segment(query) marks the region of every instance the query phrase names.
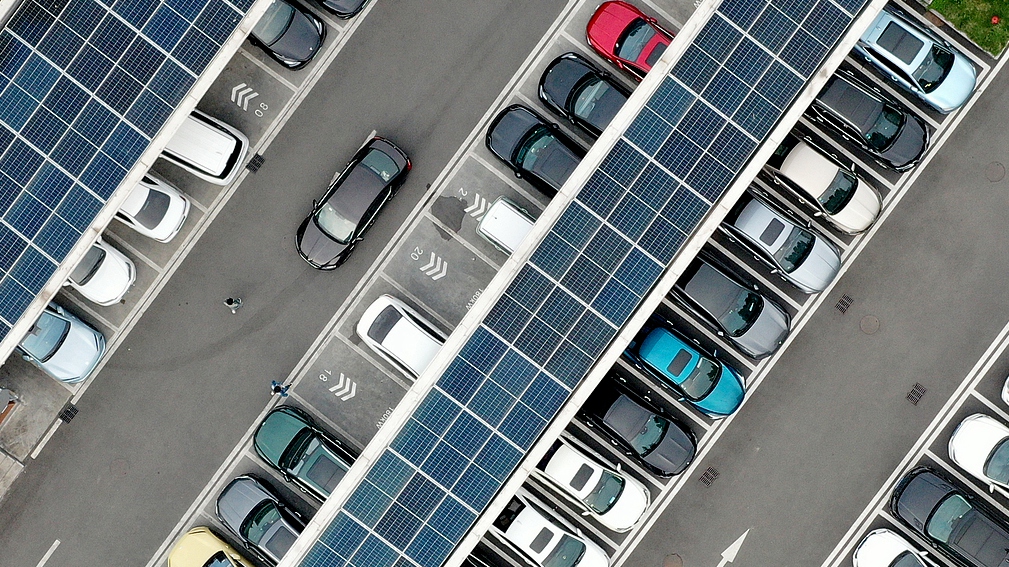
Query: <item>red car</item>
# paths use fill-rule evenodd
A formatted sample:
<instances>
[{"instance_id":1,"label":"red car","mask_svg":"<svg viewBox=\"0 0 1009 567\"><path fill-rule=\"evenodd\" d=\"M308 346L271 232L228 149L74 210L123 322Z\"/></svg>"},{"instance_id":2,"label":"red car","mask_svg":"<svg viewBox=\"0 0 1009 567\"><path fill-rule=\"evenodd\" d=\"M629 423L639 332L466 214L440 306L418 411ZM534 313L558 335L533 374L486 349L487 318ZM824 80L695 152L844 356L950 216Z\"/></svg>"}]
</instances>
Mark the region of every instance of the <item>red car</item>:
<instances>
[{"instance_id":1,"label":"red car","mask_svg":"<svg viewBox=\"0 0 1009 567\"><path fill-rule=\"evenodd\" d=\"M635 79L640 81L652 67L673 39L674 34L658 24L656 19L646 15L634 6L622 1L607 1L600 5L590 20L586 28L588 42L599 54L619 67L631 73Z\"/></svg>"}]
</instances>

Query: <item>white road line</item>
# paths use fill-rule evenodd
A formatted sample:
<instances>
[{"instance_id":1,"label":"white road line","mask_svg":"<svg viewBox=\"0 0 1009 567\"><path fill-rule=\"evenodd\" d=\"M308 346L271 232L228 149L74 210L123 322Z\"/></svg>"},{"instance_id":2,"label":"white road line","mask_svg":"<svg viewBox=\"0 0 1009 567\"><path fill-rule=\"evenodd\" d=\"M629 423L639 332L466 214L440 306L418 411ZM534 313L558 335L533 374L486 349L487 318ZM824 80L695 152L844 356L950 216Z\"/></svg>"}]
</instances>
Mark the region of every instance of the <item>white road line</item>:
<instances>
[{"instance_id":1,"label":"white road line","mask_svg":"<svg viewBox=\"0 0 1009 567\"><path fill-rule=\"evenodd\" d=\"M36 459L39 454L63 422L61 420L57 419L43 437L33 450L30 455L33 460Z\"/></svg>"},{"instance_id":2,"label":"white road line","mask_svg":"<svg viewBox=\"0 0 1009 567\"><path fill-rule=\"evenodd\" d=\"M243 48L239 50L239 53L274 79L290 90L296 92L298 91L299 87L294 84L272 69L267 65L254 56L243 46Z\"/></svg>"},{"instance_id":3,"label":"white road line","mask_svg":"<svg viewBox=\"0 0 1009 567\"><path fill-rule=\"evenodd\" d=\"M393 287L402 294L417 304L421 310L441 324L443 331L447 331L446 335L450 334L455 326L448 322L437 310L433 309L424 301L408 290L401 284L395 280L384 271L380 274L380 278ZM436 252L431 252L439 256Z\"/></svg>"},{"instance_id":4,"label":"white road line","mask_svg":"<svg viewBox=\"0 0 1009 567\"><path fill-rule=\"evenodd\" d=\"M436 217L428 209L424 214L433 224L450 234L453 240L459 243L489 266L496 272L500 270L500 264L492 260L468 241L467 239L462 238L460 234L449 227ZM489 203L493 201L488 199Z\"/></svg>"},{"instance_id":5,"label":"white road line","mask_svg":"<svg viewBox=\"0 0 1009 567\"><path fill-rule=\"evenodd\" d=\"M664 18L667 23L672 23L674 29L669 31L677 31L683 28L683 24L670 15L663 9L651 0L641 0L646 4L656 13Z\"/></svg>"},{"instance_id":6,"label":"white road line","mask_svg":"<svg viewBox=\"0 0 1009 567\"><path fill-rule=\"evenodd\" d=\"M1000 408L994 403L976 391L972 391L971 395L976 399L985 405L993 412L1001 418L1005 423L1009 424L1009 413Z\"/></svg>"},{"instance_id":7,"label":"white road line","mask_svg":"<svg viewBox=\"0 0 1009 567\"><path fill-rule=\"evenodd\" d=\"M976 487L977 479L971 479L964 475L958 467L951 463L949 457L940 457L929 448L924 451L923 455L928 457L936 462L948 476L952 476L964 486L970 488L975 488L974 492L977 496L986 500L989 506L996 509L1009 518L1009 509L995 499L991 492L984 489L987 487Z\"/></svg>"},{"instance_id":8,"label":"white road line","mask_svg":"<svg viewBox=\"0 0 1009 567\"><path fill-rule=\"evenodd\" d=\"M503 172L497 167L486 160L475 152L471 151L467 157L477 162L493 173L503 181L510 187L515 190L529 201L537 203L542 209L546 206L542 201L546 198L537 191L535 196L527 189L517 182L514 174L508 174ZM549 198L546 202L549 203Z\"/></svg>"},{"instance_id":9,"label":"white road line","mask_svg":"<svg viewBox=\"0 0 1009 567\"><path fill-rule=\"evenodd\" d=\"M371 350L362 348L357 344L352 341L350 337L346 337L341 334L337 333L333 335L363 358L369 361L375 368L379 369L390 379L398 384L406 390L409 390L413 383L406 382L402 374L397 371L390 369L390 365L384 361L380 361Z\"/></svg>"},{"instance_id":10,"label":"white road line","mask_svg":"<svg viewBox=\"0 0 1009 567\"><path fill-rule=\"evenodd\" d=\"M155 261L144 254L127 242L120 236L107 230L102 233L102 238L107 241L112 241L116 247L129 252L140 259L141 261L152 269L159 275L162 271L162 266L158 265Z\"/></svg>"},{"instance_id":11,"label":"white road line","mask_svg":"<svg viewBox=\"0 0 1009 567\"><path fill-rule=\"evenodd\" d=\"M43 567L48 561L59 546L61 542L60 540L56 539L44 555L37 564L36 567Z\"/></svg>"}]
</instances>

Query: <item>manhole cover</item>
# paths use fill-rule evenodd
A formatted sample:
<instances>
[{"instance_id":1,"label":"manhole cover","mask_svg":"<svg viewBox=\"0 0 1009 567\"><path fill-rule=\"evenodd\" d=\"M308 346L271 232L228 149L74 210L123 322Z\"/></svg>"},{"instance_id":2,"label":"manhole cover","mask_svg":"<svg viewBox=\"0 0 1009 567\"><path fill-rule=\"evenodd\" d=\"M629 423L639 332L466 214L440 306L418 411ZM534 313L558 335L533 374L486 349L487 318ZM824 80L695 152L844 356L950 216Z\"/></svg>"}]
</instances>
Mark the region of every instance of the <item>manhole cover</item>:
<instances>
[{"instance_id":1,"label":"manhole cover","mask_svg":"<svg viewBox=\"0 0 1009 567\"><path fill-rule=\"evenodd\" d=\"M1004 165L998 162L992 162L985 167L985 177L991 182L997 182L1002 180L1005 176L1005 169Z\"/></svg>"},{"instance_id":2,"label":"manhole cover","mask_svg":"<svg viewBox=\"0 0 1009 567\"><path fill-rule=\"evenodd\" d=\"M860 329L866 334L871 335L875 333L879 330L880 324L878 318L872 315L865 315L860 321Z\"/></svg>"},{"instance_id":3,"label":"manhole cover","mask_svg":"<svg viewBox=\"0 0 1009 567\"><path fill-rule=\"evenodd\" d=\"M129 472L131 467L128 461L124 459L114 459L110 465L110 472L115 476L126 476Z\"/></svg>"}]
</instances>

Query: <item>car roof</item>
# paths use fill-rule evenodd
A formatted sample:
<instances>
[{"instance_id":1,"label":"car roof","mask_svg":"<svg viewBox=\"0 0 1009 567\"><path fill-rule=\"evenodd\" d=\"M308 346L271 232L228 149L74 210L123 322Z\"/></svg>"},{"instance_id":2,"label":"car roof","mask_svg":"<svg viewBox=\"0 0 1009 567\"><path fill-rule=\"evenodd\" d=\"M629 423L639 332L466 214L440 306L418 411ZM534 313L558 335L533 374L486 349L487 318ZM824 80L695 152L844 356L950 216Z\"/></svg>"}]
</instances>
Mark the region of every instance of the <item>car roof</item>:
<instances>
[{"instance_id":1,"label":"car roof","mask_svg":"<svg viewBox=\"0 0 1009 567\"><path fill-rule=\"evenodd\" d=\"M350 170L340 177L338 186L336 186L326 202L342 216L356 224L360 222L369 208L385 187L387 183L367 167L363 166L360 161L355 161ZM374 148L372 151L381 151ZM362 153L361 157L367 154Z\"/></svg>"},{"instance_id":2,"label":"car roof","mask_svg":"<svg viewBox=\"0 0 1009 567\"><path fill-rule=\"evenodd\" d=\"M596 71L589 63L576 53L568 52L555 59L543 74L540 85L553 101L563 107L570 95L571 91L589 75L597 75Z\"/></svg>"},{"instance_id":3,"label":"car roof","mask_svg":"<svg viewBox=\"0 0 1009 567\"><path fill-rule=\"evenodd\" d=\"M678 336L667 329L662 327L656 327L649 332L642 341L638 349L640 357L657 370L672 378L680 378L684 373L692 371L700 358L700 354ZM670 368L675 363L676 369ZM682 356L686 354L686 359Z\"/></svg>"},{"instance_id":4,"label":"car roof","mask_svg":"<svg viewBox=\"0 0 1009 567\"><path fill-rule=\"evenodd\" d=\"M613 403L606 412L603 421L606 425L625 439L633 439L647 419L653 413L641 406L625 394L621 394Z\"/></svg>"},{"instance_id":5,"label":"car roof","mask_svg":"<svg viewBox=\"0 0 1009 567\"><path fill-rule=\"evenodd\" d=\"M878 29L883 28L871 43L875 43L883 50L892 55L901 63L910 70L917 66L917 60L925 55L925 51L933 42L916 29L909 23L885 10L883 10L869 29L874 32Z\"/></svg>"},{"instance_id":6,"label":"car roof","mask_svg":"<svg viewBox=\"0 0 1009 567\"><path fill-rule=\"evenodd\" d=\"M576 449L565 443L561 443L549 457L543 470L548 476L558 482L564 488L580 495L586 488L591 488L589 481L594 477L598 476L601 466Z\"/></svg>"},{"instance_id":7,"label":"car roof","mask_svg":"<svg viewBox=\"0 0 1009 567\"><path fill-rule=\"evenodd\" d=\"M826 87L817 98L819 102L829 108L849 122L864 135L875 123L883 109L884 105L882 101L845 79L836 75L831 78Z\"/></svg>"},{"instance_id":8,"label":"car roof","mask_svg":"<svg viewBox=\"0 0 1009 567\"><path fill-rule=\"evenodd\" d=\"M788 220L757 199L753 199L746 204L731 224L753 240L760 243L772 252L778 250L789 236L794 225Z\"/></svg>"},{"instance_id":9,"label":"car roof","mask_svg":"<svg viewBox=\"0 0 1009 567\"><path fill-rule=\"evenodd\" d=\"M563 530L548 519L538 510L530 505L526 505L516 516L504 533L508 540L518 546L524 551L531 554L535 558L540 559L554 547Z\"/></svg>"},{"instance_id":10,"label":"car roof","mask_svg":"<svg viewBox=\"0 0 1009 567\"><path fill-rule=\"evenodd\" d=\"M477 228L478 232L489 239L495 244L504 247L509 253L517 249L532 228L535 222L514 203L502 195L494 202L481 219Z\"/></svg>"},{"instance_id":11,"label":"car roof","mask_svg":"<svg viewBox=\"0 0 1009 567\"><path fill-rule=\"evenodd\" d=\"M170 138L165 147L165 151L179 157L184 161L194 164L200 168L214 175L221 175L227 167L230 158L239 142L235 137L217 127L198 114L189 114L174 135Z\"/></svg>"},{"instance_id":12,"label":"car roof","mask_svg":"<svg viewBox=\"0 0 1009 567\"><path fill-rule=\"evenodd\" d=\"M489 128L488 137L488 143L493 151L510 162L515 150L530 130L539 125L545 125L544 121L532 111L520 105L512 105L501 112Z\"/></svg>"},{"instance_id":13,"label":"car roof","mask_svg":"<svg viewBox=\"0 0 1009 567\"><path fill-rule=\"evenodd\" d=\"M729 303L733 302L739 293L741 286L719 270L707 262L698 261L697 268L681 288L691 299L702 306L717 318L724 312Z\"/></svg>"},{"instance_id":14,"label":"car roof","mask_svg":"<svg viewBox=\"0 0 1009 567\"><path fill-rule=\"evenodd\" d=\"M939 503L948 495L957 491L956 489L929 469L919 469L910 473L903 482L896 500L896 511L899 517L908 522L917 530L924 531L924 527L931 513Z\"/></svg>"},{"instance_id":15,"label":"car roof","mask_svg":"<svg viewBox=\"0 0 1009 567\"><path fill-rule=\"evenodd\" d=\"M787 178L815 197L819 197L833 181L840 168L834 162L807 143L800 141L789 152L778 169Z\"/></svg>"}]
</instances>

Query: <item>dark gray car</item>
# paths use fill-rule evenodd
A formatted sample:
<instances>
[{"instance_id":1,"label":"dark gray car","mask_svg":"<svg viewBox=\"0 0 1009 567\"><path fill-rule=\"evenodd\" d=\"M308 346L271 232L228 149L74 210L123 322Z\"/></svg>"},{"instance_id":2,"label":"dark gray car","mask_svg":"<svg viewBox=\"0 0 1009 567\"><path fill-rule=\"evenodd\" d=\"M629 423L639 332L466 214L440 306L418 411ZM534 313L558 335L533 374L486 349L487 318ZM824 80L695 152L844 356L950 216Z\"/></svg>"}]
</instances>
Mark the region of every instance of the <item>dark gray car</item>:
<instances>
[{"instance_id":1,"label":"dark gray car","mask_svg":"<svg viewBox=\"0 0 1009 567\"><path fill-rule=\"evenodd\" d=\"M890 510L900 520L926 539L946 555L961 565L976 567L1004 567L1009 564L1009 527L1005 518L988 508L968 490L960 487L928 467L921 467L911 471L897 484L890 501Z\"/></svg>"},{"instance_id":2,"label":"dark gray car","mask_svg":"<svg viewBox=\"0 0 1009 567\"><path fill-rule=\"evenodd\" d=\"M849 75L840 73L832 76L806 113L809 119L826 125L847 140L858 145L883 165L901 171L909 169L919 162L928 146L929 132L924 122L897 102Z\"/></svg>"},{"instance_id":3,"label":"dark gray car","mask_svg":"<svg viewBox=\"0 0 1009 567\"><path fill-rule=\"evenodd\" d=\"M284 0L274 0L252 31L249 36L252 41L262 47L270 56L289 69L298 69L308 64L320 50L326 34L326 28L322 21L313 14L295 3L290 3Z\"/></svg>"},{"instance_id":4,"label":"dark gray car","mask_svg":"<svg viewBox=\"0 0 1009 567\"><path fill-rule=\"evenodd\" d=\"M320 0L323 7L341 19L347 19L352 17L359 13L367 4L369 0Z\"/></svg>"},{"instance_id":5,"label":"dark gray car","mask_svg":"<svg viewBox=\"0 0 1009 567\"><path fill-rule=\"evenodd\" d=\"M486 146L513 170L517 177L525 178L548 197L553 197L571 174L585 154L585 150L560 131L556 124L549 123L537 113L522 105L512 105L501 111L488 128Z\"/></svg>"},{"instance_id":6,"label":"dark gray car","mask_svg":"<svg viewBox=\"0 0 1009 567\"><path fill-rule=\"evenodd\" d=\"M758 292L758 286L748 287L729 275L729 270L705 255L694 260L671 290L670 296L709 326L721 337L728 339L744 353L752 358L759 359L768 356L777 350L788 336L790 323L788 314L778 305Z\"/></svg>"},{"instance_id":7,"label":"dark gray car","mask_svg":"<svg viewBox=\"0 0 1009 567\"><path fill-rule=\"evenodd\" d=\"M236 478L224 488L216 502L216 513L221 522L252 551L265 561L274 565L278 564L291 547L306 525L301 515L284 504L267 484L251 475L244 475Z\"/></svg>"},{"instance_id":8,"label":"dark gray car","mask_svg":"<svg viewBox=\"0 0 1009 567\"><path fill-rule=\"evenodd\" d=\"M630 96L631 91L617 81L607 72L600 70L583 57L570 51L558 57L545 70L540 80L538 91L539 98L549 109L579 127L594 140L599 136Z\"/></svg>"}]
</instances>

